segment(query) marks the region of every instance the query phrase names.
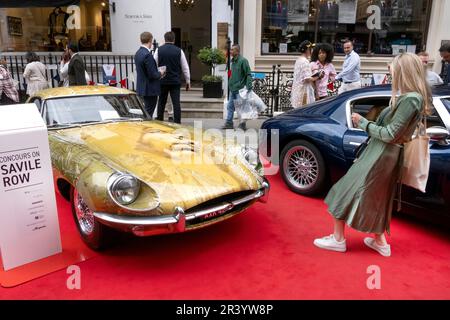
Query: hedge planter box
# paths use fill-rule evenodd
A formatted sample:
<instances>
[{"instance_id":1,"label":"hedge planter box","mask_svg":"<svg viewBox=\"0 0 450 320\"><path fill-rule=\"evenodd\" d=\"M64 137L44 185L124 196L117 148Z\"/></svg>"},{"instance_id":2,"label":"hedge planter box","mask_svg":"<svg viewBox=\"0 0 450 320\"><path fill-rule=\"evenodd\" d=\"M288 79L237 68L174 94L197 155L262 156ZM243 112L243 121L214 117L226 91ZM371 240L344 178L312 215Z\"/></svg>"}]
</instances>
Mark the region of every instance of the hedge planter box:
<instances>
[{"instance_id":1,"label":"hedge planter box","mask_svg":"<svg viewBox=\"0 0 450 320\"><path fill-rule=\"evenodd\" d=\"M203 82L203 97L206 98L222 98L223 96L222 82Z\"/></svg>"}]
</instances>

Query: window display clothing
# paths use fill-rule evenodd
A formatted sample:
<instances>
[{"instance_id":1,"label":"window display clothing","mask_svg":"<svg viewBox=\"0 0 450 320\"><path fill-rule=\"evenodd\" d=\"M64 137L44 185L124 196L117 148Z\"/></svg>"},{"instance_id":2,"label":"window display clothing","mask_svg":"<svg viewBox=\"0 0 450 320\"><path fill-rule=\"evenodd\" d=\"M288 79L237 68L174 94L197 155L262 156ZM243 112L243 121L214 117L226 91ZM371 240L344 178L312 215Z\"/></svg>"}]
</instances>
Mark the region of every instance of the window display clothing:
<instances>
[{"instance_id":1,"label":"window display clothing","mask_svg":"<svg viewBox=\"0 0 450 320\"><path fill-rule=\"evenodd\" d=\"M339 5L334 1L326 1L320 4L319 19L319 24L321 28L328 30L332 30L336 29L338 24L339 10Z\"/></svg>"},{"instance_id":2,"label":"window display clothing","mask_svg":"<svg viewBox=\"0 0 450 320\"><path fill-rule=\"evenodd\" d=\"M66 23L70 15L62 10L60 7L54 9L52 13L49 16L48 22L49 28L48 34L51 39L56 35L66 35L68 31Z\"/></svg>"}]
</instances>

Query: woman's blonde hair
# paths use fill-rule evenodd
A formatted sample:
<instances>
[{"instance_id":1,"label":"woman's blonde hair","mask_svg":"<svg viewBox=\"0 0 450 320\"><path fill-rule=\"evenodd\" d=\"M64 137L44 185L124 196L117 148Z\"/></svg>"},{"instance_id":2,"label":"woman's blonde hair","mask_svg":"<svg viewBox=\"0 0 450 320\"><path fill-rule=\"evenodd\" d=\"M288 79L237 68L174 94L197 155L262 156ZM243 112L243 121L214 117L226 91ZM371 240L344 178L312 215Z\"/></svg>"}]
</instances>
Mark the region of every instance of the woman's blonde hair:
<instances>
[{"instance_id":1,"label":"woman's blonde hair","mask_svg":"<svg viewBox=\"0 0 450 320\"><path fill-rule=\"evenodd\" d=\"M426 72L420 59L417 55L410 53L402 53L396 56L391 63L390 70L392 77L392 106L395 107L398 93L404 94L410 92L418 92L423 98L423 107L422 112L429 113L432 107L432 96L431 89L426 79Z\"/></svg>"}]
</instances>

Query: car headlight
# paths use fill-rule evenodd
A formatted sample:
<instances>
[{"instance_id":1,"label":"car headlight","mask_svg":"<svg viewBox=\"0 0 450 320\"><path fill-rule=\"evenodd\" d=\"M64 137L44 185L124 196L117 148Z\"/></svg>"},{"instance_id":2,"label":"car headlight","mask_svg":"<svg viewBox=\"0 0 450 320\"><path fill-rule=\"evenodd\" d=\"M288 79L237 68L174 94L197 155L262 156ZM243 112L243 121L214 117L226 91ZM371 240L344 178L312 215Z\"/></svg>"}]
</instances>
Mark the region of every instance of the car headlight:
<instances>
[{"instance_id":1,"label":"car headlight","mask_svg":"<svg viewBox=\"0 0 450 320\"><path fill-rule=\"evenodd\" d=\"M126 205L130 204L134 202L138 196L140 191L140 181L133 176L126 174L113 174L108 181L108 187L111 197L121 205Z\"/></svg>"}]
</instances>

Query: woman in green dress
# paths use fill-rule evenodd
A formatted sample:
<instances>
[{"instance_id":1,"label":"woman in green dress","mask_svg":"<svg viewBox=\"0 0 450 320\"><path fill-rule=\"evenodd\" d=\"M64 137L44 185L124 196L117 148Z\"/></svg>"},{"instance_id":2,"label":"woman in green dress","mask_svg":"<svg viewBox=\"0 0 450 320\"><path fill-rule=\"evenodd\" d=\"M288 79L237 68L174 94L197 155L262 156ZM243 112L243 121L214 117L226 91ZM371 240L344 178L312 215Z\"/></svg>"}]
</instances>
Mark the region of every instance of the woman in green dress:
<instances>
[{"instance_id":1,"label":"woman in green dress","mask_svg":"<svg viewBox=\"0 0 450 320\"><path fill-rule=\"evenodd\" d=\"M422 114L427 113L432 104L431 91L426 81L426 76L420 60L415 54L403 53L395 57L390 68L393 80L391 106L382 111L375 124L356 113L352 113L352 120L355 125L367 132L370 138L368 145L346 174L332 188L325 199L328 209L334 220L334 231L332 235L317 239L313 242L319 248L341 252L346 252L345 229L345 224L358 231L374 234L374 238L365 238L364 243L384 256L391 256L390 245L386 242L385 232L390 233L390 223L394 199L398 182L401 178L403 163L403 143L410 141Z\"/></svg>"}]
</instances>

